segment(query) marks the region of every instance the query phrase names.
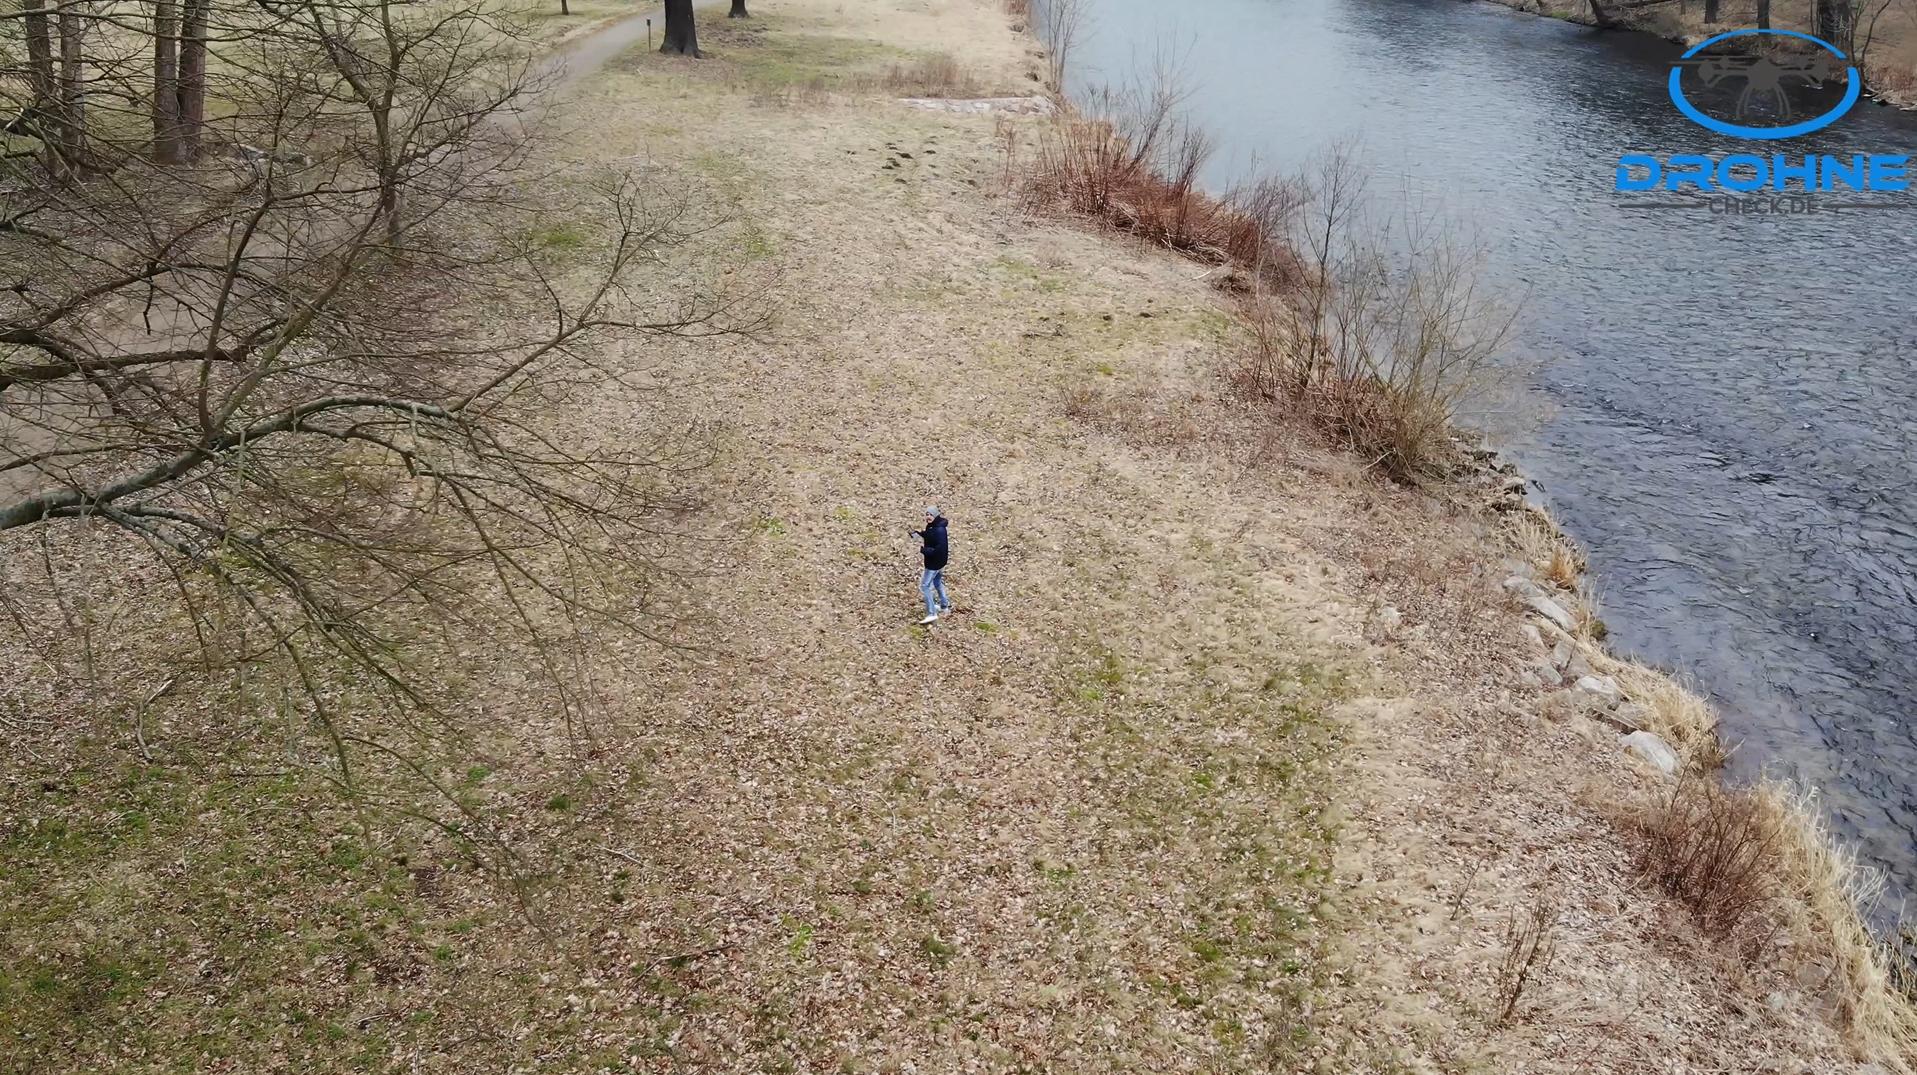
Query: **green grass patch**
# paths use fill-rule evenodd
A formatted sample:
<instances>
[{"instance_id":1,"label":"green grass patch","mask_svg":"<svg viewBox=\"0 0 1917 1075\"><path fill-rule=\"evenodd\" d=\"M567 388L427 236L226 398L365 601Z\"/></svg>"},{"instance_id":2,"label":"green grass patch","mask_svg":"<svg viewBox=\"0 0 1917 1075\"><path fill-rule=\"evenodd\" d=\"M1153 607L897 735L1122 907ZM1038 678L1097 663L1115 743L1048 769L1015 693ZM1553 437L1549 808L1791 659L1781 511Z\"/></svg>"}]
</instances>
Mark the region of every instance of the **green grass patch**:
<instances>
[{"instance_id":1,"label":"green grass patch","mask_svg":"<svg viewBox=\"0 0 1917 1075\"><path fill-rule=\"evenodd\" d=\"M1026 260L1009 255L1003 255L992 261L992 267L996 272L1008 277L1022 286L1032 288L1043 294L1057 294L1068 289L1070 281L1063 275L1046 271Z\"/></svg>"},{"instance_id":2,"label":"green grass patch","mask_svg":"<svg viewBox=\"0 0 1917 1075\"><path fill-rule=\"evenodd\" d=\"M773 89L797 87L846 88L867 81L884 72L890 65L912 57L909 52L866 39L804 32L795 28L793 21L771 14L755 14L754 19L744 21L721 18L701 20L701 48L728 66L732 72L759 89Z\"/></svg>"}]
</instances>

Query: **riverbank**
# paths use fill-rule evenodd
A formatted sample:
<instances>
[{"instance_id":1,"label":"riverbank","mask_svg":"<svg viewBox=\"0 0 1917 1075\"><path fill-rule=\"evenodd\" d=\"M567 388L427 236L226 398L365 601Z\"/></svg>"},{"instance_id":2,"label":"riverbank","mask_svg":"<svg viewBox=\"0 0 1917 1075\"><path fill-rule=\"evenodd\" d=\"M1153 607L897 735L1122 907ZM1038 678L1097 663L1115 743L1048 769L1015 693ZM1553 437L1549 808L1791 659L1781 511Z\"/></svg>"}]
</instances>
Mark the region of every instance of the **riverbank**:
<instances>
[{"instance_id":1,"label":"riverbank","mask_svg":"<svg viewBox=\"0 0 1917 1075\"><path fill-rule=\"evenodd\" d=\"M1457 448L1427 447L1422 464L1447 472L1437 496L1496 521L1491 530L1512 555L1503 590L1530 614L1520 630L1521 687L1542 693L1541 711L1549 719L1580 723L1588 738L1603 739L1608 728L1622 747L1675 783L1670 790L1611 814L1635 843L1633 869L1687 905L1711 940L1732 950L1735 959L1793 966L1822 981L1828 1012L1856 1047L1901 1069L1917 1054L1917 1009L1908 988L1908 957L1877 938L1866 920L1882 895L1883 878L1834 842L1815 794L1764 779L1754 786L1724 787L1717 776L1728 755L1709 704L1661 671L1610 655L1581 549L1548 513L1525 502L1530 483L1495 451L1454 437ZM1272 386L1347 368L1336 352L1304 360L1276 353L1321 339L1322 331L1272 309L1322 310L1326 296L1311 297L1311 279L1326 279L1326 268L1295 272L1300 256L1272 238L1277 234L1313 235L1319 226L1308 203L1351 182L1336 172L1290 180L1308 222L1299 230L1265 214L1266 187L1215 199L1180 183L1080 177L1075 188L1115 191L1104 198L1057 198L1057 160L1094 156L1058 149L1120 132L1116 156L1152 160L1186 178L1202 170L1203 156L1164 155L1154 140L1211 145L1206 131L1193 143L1172 118L1148 108L1140 118L1119 113L1089 121L1066 115L1040 153L1042 202L1189 254L1192 245L1148 222L1141 205L1154 205L1150 219L1233 222L1218 232L1263 234L1243 241L1257 265L1282 264L1267 298L1265 274L1244 263L1223 278L1229 290L1258 292L1231 302L1243 336L1234 344L1243 355L1228 376L1261 402L1276 402L1281 421L1305 417L1385 471L1377 444L1351 444L1348 401L1329 414L1302 392L1274 392ZM1432 407L1450 395L1442 385L1402 384L1362 365L1339 375L1339 395L1365 395L1357 411L1397 410L1401 393ZM1083 10L1068 7L1051 35L1069 42L1082 32ZM1444 345L1454 356L1468 353L1476 326ZM1197 261L1217 262L1216 244L1198 247ZM1499 319L1497 310L1471 308L1470 318Z\"/></svg>"},{"instance_id":2,"label":"riverbank","mask_svg":"<svg viewBox=\"0 0 1917 1075\"><path fill-rule=\"evenodd\" d=\"M704 12L701 62L628 52L557 105L548 164L567 183L625 164L693 204L692 243L639 289L663 297L705 265L768 282L780 313L762 339L647 340L589 356L608 382L576 393L552 417L566 437L638 437L665 426L697 431L712 463L685 496L685 592L672 594L673 648L626 641L582 668L592 747L511 690L525 655L502 652L467 700L474 713L505 718L482 758L448 772L464 805L497 818L532 865L511 885L474 868L442 833L392 820L355 840L342 807L286 769L186 770L173 752L214 709L184 691L126 710L44 699L6 773L4 1067L17 1070L1074 1071L1866 1070L1834 1024L1833 981L1789 960L1731 960L1632 867L1630 818L1669 787L1593 709L1545 688L1538 661L1592 661L1589 612L1570 604L1572 653L1525 653L1527 612L1502 587L1517 572L1576 585L1550 541L1524 539L1481 499L1402 488L1230 389L1236 330L1213 273L1171 253L1026 210L1006 156L1044 121L1017 107L907 106L899 97L1029 100L1046 62L993 3L785 0L740 23ZM912 527L929 501L952 517L957 615L916 628ZM93 722L80 739L38 731L51 712ZM590 233L553 230L554 256L592 244Z\"/></svg>"},{"instance_id":3,"label":"riverbank","mask_svg":"<svg viewBox=\"0 0 1917 1075\"><path fill-rule=\"evenodd\" d=\"M1653 6L1618 7L1606 4L1607 18L1600 21L1587 0L1490 0L1495 3L1523 12L1599 28L1647 33L1687 47L1723 32L1757 25L1755 11L1746 5L1724 3L1717 22L1705 23L1702 4L1695 7L1675 2ZM1886 6L1857 33L1862 44L1853 57L1863 75L1865 96L1906 111L1917 107L1917 20L1901 9L1885 19ZM1779 3L1772 5L1772 28L1813 34L1813 4Z\"/></svg>"}]
</instances>

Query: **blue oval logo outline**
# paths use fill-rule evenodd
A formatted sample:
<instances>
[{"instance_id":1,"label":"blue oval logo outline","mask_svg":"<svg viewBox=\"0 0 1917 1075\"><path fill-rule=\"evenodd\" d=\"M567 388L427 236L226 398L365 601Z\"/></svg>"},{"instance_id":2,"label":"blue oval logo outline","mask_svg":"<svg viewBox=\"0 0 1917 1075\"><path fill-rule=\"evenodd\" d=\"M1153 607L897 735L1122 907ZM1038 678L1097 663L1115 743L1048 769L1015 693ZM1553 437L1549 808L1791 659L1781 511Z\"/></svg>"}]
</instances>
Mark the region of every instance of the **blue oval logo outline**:
<instances>
[{"instance_id":1,"label":"blue oval logo outline","mask_svg":"<svg viewBox=\"0 0 1917 1075\"><path fill-rule=\"evenodd\" d=\"M1784 127L1749 127L1722 121L1704 114L1686 99L1681 88L1682 68L1672 67L1668 81L1669 95L1680 113L1706 129L1733 137L1755 140L1776 140L1800 136L1820 130L1837 121L1853 107L1861 95L1861 78L1855 66L1847 64L1847 91L1842 101L1830 111L1818 117ZM1812 42L1825 49L1841 60L1849 60L1843 52L1822 39L1802 32L1786 30L1748 28L1723 33L1704 40L1683 53L1680 59L1688 59L1714 43L1736 37L1766 34L1792 37Z\"/></svg>"}]
</instances>

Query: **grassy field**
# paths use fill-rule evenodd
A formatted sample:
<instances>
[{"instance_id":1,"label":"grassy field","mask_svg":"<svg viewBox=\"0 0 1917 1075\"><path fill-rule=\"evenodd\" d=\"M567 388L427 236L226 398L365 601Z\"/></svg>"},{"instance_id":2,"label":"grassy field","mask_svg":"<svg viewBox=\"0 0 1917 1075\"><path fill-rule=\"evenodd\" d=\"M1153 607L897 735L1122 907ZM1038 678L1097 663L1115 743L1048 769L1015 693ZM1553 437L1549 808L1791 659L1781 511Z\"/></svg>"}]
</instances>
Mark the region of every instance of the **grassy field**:
<instances>
[{"instance_id":1,"label":"grassy field","mask_svg":"<svg viewBox=\"0 0 1917 1075\"><path fill-rule=\"evenodd\" d=\"M145 707L73 693L26 649L9 649L0 902L0 1069L28 1072L1755 1071L1783 1056L1823 1072L1857 1067L1826 1015L1820 982L1725 961L1631 871L1616 817L1654 784L1584 722L1555 722L1513 687L1517 614L1496 592L1507 554L1481 519L1444 498L1383 482L1306 431L1252 414L1224 385L1233 325L1202 266L1028 212L1006 187L1007 157L1037 120L913 110L892 98L941 86L989 96L1036 92L1045 60L984 0L769 0L747 26L707 17L701 62L633 51L574 87L553 118L552 167L568 181L620 162L693 199L705 231L638 287L662 301L707 272L772 281L777 321L760 340L649 340L592 356L646 390L644 409L614 382L554 409L551 430L585 444L681 427L715 460L689 489L673 648L618 641L581 670L589 746L519 686L522 655L468 639L473 665L453 689L482 730L427 766L495 841L460 840L415 816L344 801L281 734L188 684ZM934 501L953 519L955 617L919 628L913 526ZM1514 921L1547 904L1556 958L1506 1013L1498 978ZM137 578L96 609L139 643ZM558 258L595 240L558 222L548 245Z\"/></svg>"}]
</instances>

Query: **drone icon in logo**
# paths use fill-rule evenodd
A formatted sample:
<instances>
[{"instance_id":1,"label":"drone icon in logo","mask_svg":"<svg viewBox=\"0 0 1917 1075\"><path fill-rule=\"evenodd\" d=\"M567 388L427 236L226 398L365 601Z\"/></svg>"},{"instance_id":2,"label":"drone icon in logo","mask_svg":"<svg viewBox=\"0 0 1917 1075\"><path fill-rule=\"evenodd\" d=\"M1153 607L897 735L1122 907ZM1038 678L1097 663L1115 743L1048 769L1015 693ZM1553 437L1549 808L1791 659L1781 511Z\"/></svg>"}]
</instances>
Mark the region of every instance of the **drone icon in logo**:
<instances>
[{"instance_id":1,"label":"drone icon in logo","mask_svg":"<svg viewBox=\"0 0 1917 1075\"><path fill-rule=\"evenodd\" d=\"M1758 140L1778 140L1811 133L1830 125L1849 111L1861 94L1861 76L1842 51L1819 38L1795 31L1748 29L1718 34L1688 49L1670 70L1668 85L1670 99L1683 115L1709 130L1734 137ZM1842 75L1848 84L1843 98L1833 109L1811 119L1774 126L1756 126L1724 121L1703 113L1683 95L1682 74L1685 68L1693 69L1704 86L1714 87L1729 80L1741 79L1745 83L1737 99L1735 118L1742 121L1755 114L1774 114L1789 122L1795 115L1787 86L1792 80L1817 89ZM1800 39L1817 45L1820 51L1806 55L1737 55L1699 56L1709 46L1728 39L1755 35L1770 35Z\"/></svg>"}]
</instances>

